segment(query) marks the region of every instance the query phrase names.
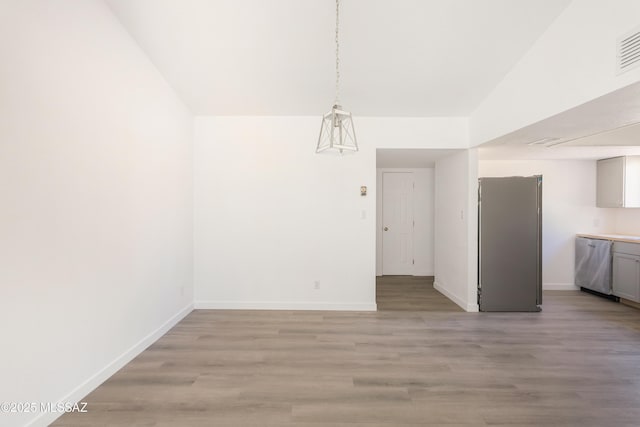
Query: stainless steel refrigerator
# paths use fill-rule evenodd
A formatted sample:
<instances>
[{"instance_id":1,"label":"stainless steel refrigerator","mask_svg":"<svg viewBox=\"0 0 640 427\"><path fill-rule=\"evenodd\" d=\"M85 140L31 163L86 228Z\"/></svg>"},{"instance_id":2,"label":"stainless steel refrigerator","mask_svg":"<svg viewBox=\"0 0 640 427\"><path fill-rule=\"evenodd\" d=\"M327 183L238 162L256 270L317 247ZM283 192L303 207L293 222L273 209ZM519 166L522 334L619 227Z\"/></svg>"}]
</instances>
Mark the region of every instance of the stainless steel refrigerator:
<instances>
[{"instance_id":1,"label":"stainless steel refrigerator","mask_svg":"<svg viewBox=\"0 0 640 427\"><path fill-rule=\"evenodd\" d=\"M542 176L527 177L479 178L479 195L478 280L478 300L480 311L501 311L530 312L539 311L542 303L542 233L542 211L541 207L542 195Z\"/></svg>"}]
</instances>

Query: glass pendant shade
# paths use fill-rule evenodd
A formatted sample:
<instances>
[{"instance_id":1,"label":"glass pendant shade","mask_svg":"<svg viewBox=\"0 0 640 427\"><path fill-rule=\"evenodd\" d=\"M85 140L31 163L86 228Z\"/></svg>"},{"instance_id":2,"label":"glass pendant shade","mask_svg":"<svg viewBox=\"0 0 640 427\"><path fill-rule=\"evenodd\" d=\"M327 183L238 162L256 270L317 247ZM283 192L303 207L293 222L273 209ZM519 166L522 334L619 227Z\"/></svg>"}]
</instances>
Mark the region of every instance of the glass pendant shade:
<instances>
[{"instance_id":1,"label":"glass pendant shade","mask_svg":"<svg viewBox=\"0 0 640 427\"><path fill-rule=\"evenodd\" d=\"M316 153L320 153L328 150L343 153L343 151L358 151L358 147L352 118L352 114L346 111L342 110L341 106L336 104L332 108L330 112L326 113L323 117L317 146Z\"/></svg>"}]
</instances>

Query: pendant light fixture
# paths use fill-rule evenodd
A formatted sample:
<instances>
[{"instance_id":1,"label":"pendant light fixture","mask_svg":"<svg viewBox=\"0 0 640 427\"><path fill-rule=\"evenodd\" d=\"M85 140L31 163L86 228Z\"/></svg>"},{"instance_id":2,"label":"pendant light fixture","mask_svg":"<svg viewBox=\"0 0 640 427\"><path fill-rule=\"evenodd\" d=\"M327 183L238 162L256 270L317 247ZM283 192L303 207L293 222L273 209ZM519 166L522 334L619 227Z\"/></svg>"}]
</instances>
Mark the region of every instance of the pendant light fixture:
<instances>
[{"instance_id":1,"label":"pendant light fixture","mask_svg":"<svg viewBox=\"0 0 640 427\"><path fill-rule=\"evenodd\" d=\"M340 78L339 61L339 0L336 0L336 22L335 33L336 55L335 67L336 73L335 96L334 104L330 111L323 115L316 151L317 154L326 151L337 151L342 154L344 150L356 152L358 148L355 131L353 123L352 114L342 109L339 99L339 83Z\"/></svg>"}]
</instances>

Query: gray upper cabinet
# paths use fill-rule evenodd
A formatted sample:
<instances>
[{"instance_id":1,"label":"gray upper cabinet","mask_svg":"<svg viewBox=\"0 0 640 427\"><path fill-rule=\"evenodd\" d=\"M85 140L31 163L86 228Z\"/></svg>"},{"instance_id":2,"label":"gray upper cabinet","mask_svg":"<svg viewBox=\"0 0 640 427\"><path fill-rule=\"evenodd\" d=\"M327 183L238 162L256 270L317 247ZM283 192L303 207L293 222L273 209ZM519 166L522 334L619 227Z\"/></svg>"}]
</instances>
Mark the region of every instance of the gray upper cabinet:
<instances>
[{"instance_id":1,"label":"gray upper cabinet","mask_svg":"<svg viewBox=\"0 0 640 427\"><path fill-rule=\"evenodd\" d=\"M640 156L626 156L607 159L598 160L597 165L597 207L610 208L617 208L626 207L633 208L640 207Z\"/></svg>"}]
</instances>

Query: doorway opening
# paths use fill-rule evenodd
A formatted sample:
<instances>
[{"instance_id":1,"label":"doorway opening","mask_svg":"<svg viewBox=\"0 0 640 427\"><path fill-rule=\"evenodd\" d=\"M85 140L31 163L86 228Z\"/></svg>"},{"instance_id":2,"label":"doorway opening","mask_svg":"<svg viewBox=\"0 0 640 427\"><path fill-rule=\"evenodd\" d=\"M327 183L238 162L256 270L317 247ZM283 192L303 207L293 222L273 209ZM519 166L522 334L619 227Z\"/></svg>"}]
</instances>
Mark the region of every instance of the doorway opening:
<instances>
[{"instance_id":1,"label":"doorway opening","mask_svg":"<svg viewBox=\"0 0 640 427\"><path fill-rule=\"evenodd\" d=\"M376 155L377 188L376 199L376 300L379 311L395 310L408 311L462 311L458 306L434 288L435 264L434 266L435 170L437 161L457 151L450 149L378 149Z\"/></svg>"}]
</instances>

